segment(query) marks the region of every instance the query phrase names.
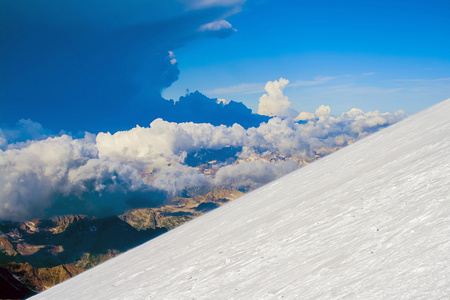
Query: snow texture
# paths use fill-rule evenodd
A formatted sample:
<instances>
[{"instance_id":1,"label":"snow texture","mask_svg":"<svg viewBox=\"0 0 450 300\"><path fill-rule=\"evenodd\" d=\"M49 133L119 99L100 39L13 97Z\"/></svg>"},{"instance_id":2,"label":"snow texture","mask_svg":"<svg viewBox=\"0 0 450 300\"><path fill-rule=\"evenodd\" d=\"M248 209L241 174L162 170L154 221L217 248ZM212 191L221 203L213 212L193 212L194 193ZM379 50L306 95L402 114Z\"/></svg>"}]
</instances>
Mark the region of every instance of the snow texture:
<instances>
[{"instance_id":1,"label":"snow texture","mask_svg":"<svg viewBox=\"0 0 450 300\"><path fill-rule=\"evenodd\" d=\"M40 294L32 299L293 299L344 299L449 299L450 293L450 99L387 128L320 160L271 183L94 268Z\"/></svg>"}]
</instances>

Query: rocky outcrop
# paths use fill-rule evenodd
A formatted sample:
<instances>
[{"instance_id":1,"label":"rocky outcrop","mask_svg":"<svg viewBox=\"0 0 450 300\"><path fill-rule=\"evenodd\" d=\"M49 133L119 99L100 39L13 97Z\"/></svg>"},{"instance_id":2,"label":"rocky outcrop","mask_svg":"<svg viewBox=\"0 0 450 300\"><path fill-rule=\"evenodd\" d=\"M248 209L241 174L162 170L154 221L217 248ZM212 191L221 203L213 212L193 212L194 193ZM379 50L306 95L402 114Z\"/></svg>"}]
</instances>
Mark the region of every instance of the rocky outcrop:
<instances>
[{"instance_id":1,"label":"rocky outcrop","mask_svg":"<svg viewBox=\"0 0 450 300\"><path fill-rule=\"evenodd\" d=\"M0 265L5 273L11 272L12 278L16 278L25 286L23 295L35 291L42 291L134 247L209 211L241 196L242 192L229 189L206 191L190 190L185 193L184 197L178 197L169 203L161 207L136 209L130 210L119 216L113 216L99 219L83 215L70 215L56 216L50 219L40 219L24 222L0 221ZM6 297L0 289L0 298ZM19 282L10 287L15 290L14 286L20 286Z\"/></svg>"},{"instance_id":2,"label":"rocky outcrop","mask_svg":"<svg viewBox=\"0 0 450 300\"><path fill-rule=\"evenodd\" d=\"M159 228L165 228L169 230L174 228L210 210L218 207L243 195L242 192L230 189L212 190L202 195L196 195L192 197L176 197L170 204L156 208L147 208L130 210L119 216L119 218L137 230L145 230Z\"/></svg>"},{"instance_id":3,"label":"rocky outcrop","mask_svg":"<svg viewBox=\"0 0 450 300\"><path fill-rule=\"evenodd\" d=\"M84 271L84 269L70 264L65 264L50 268L36 268L32 266L28 263L12 263L8 263L2 267L7 270L19 278L22 283L31 290L42 291L46 289L70 278Z\"/></svg>"}]
</instances>

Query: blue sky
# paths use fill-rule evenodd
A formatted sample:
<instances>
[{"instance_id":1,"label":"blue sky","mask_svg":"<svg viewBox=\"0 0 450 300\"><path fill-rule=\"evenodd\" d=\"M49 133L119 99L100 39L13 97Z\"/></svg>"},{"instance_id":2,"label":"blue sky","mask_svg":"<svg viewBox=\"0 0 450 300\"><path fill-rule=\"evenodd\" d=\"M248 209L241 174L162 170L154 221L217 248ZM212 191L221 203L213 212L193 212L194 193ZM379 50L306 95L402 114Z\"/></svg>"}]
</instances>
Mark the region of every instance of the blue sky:
<instances>
[{"instance_id":1,"label":"blue sky","mask_svg":"<svg viewBox=\"0 0 450 300\"><path fill-rule=\"evenodd\" d=\"M447 35L450 30L450 2L444 1L282 1L247 1L242 12L227 18L238 31L226 40L206 40L178 49L176 53L181 73L180 79L163 94L168 98L175 97L194 85L208 96L239 100L256 110L266 82L283 77L291 81L284 91L298 111L306 110L313 111L321 104L330 105L334 114L356 107L366 110L396 111L401 108L411 114L450 97L450 40Z\"/></svg>"},{"instance_id":2,"label":"blue sky","mask_svg":"<svg viewBox=\"0 0 450 300\"><path fill-rule=\"evenodd\" d=\"M176 105L161 98L177 100L188 91L198 90L208 97L239 101L257 113L259 98L263 95L266 82L285 78L290 81L283 91L297 111L313 111L322 104L329 105L335 115L353 108L394 112L400 109L413 113L450 97L450 4L447 0L417 1L343 1L231 0L103 1L4 0L1 4L0 51L0 124L4 127L13 126L19 119L30 119L54 131L112 131L129 129L137 124L145 126L158 116L170 121L209 121L194 114L199 100L185 100L194 109L187 115L184 105ZM246 118L250 115L243 107L236 106L226 112L217 107L201 111L227 115L225 124L234 121L233 114Z\"/></svg>"}]
</instances>

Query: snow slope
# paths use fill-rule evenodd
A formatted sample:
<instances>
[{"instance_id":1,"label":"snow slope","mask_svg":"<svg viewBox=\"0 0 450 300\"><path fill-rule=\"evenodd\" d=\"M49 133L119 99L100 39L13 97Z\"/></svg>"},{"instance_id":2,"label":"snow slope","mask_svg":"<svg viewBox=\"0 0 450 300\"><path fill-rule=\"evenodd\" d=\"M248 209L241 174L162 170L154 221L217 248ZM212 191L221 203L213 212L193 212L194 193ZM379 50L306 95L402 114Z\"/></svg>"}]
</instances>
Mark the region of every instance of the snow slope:
<instances>
[{"instance_id":1,"label":"snow slope","mask_svg":"<svg viewBox=\"0 0 450 300\"><path fill-rule=\"evenodd\" d=\"M319 298L402 299L442 299L450 297L450 99L429 109L385 129L312 164L290 174L101 265L34 297L33 299L311 299Z\"/></svg>"}]
</instances>

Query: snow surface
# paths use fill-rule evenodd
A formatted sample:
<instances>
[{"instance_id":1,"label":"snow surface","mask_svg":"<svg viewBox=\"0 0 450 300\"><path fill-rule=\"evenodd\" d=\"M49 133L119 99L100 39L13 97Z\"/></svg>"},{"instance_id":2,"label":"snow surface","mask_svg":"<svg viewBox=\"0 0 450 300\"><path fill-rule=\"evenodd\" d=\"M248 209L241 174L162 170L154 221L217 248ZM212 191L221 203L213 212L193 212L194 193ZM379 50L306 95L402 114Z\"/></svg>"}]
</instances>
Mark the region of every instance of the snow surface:
<instances>
[{"instance_id":1,"label":"snow surface","mask_svg":"<svg viewBox=\"0 0 450 300\"><path fill-rule=\"evenodd\" d=\"M450 99L396 124L244 196L44 292L31 299L296 299L330 298L391 299L449 299L450 293Z\"/></svg>"}]
</instances>

